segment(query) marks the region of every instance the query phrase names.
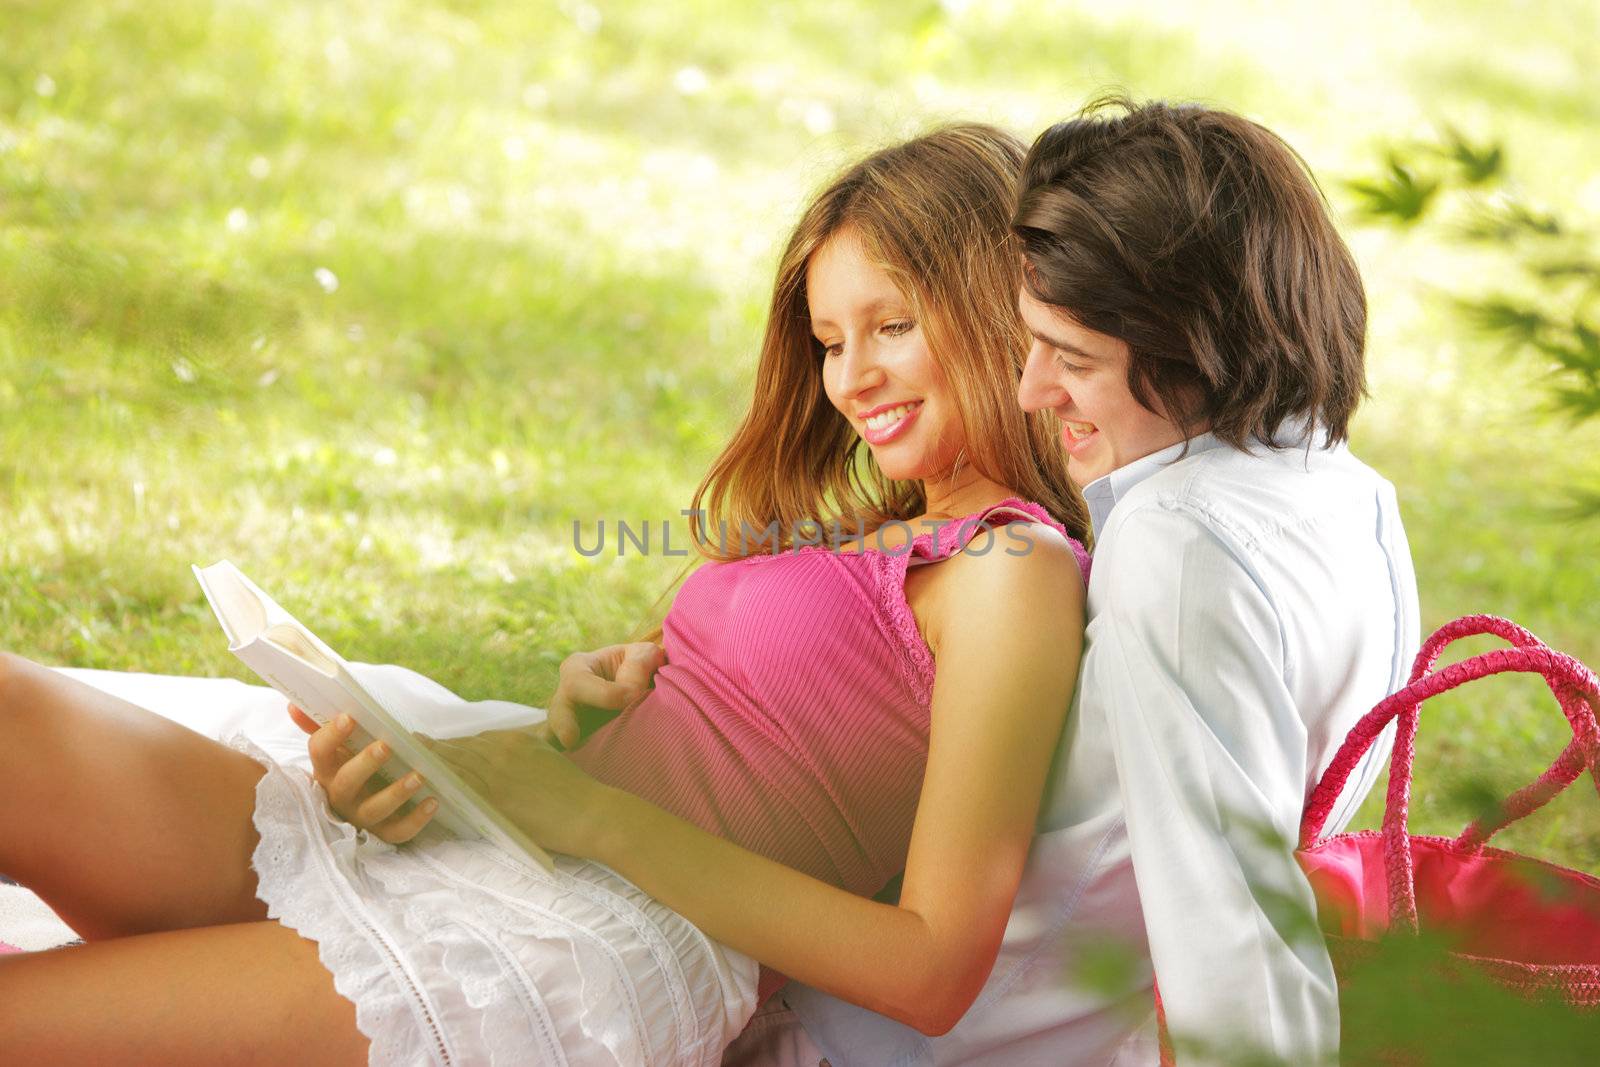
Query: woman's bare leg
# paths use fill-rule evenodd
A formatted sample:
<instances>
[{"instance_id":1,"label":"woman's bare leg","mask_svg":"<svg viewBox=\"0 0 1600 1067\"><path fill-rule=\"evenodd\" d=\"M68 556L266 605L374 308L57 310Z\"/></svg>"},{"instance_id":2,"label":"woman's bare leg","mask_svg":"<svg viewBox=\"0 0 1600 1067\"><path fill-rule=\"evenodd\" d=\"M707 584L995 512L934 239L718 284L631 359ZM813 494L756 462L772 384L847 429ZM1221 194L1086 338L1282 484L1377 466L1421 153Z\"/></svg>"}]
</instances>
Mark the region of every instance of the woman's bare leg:
<instances>
[{"instance_id":1,"label":"woman's bare leg","mask_svg":"<svg viewBox=\"0 0 1600 1067\"><path fill-rule=\"evenodd\" d=\"M16 656L0 653L0 871L34 891L86 940L266 919L249 859L259 839L252 820L256 783L266 771L254 759L153 713Z\"/></svg>"},{"instance_id":2,"label":"woman's bare leg","mask_svg":"<svg viewBox=\"0 0 1600 1067\"><path fill-rule=\"evenodd\" d=\"M336 992L331 977L318 961L316 945L276 922L264 921L146 934L42 952L0 957L0 1062L31 1065L205 1067L294 1064L360 1067L368 1062L368 1040L356 1029L354 1005Z\"/></svg>"}]
</instances>

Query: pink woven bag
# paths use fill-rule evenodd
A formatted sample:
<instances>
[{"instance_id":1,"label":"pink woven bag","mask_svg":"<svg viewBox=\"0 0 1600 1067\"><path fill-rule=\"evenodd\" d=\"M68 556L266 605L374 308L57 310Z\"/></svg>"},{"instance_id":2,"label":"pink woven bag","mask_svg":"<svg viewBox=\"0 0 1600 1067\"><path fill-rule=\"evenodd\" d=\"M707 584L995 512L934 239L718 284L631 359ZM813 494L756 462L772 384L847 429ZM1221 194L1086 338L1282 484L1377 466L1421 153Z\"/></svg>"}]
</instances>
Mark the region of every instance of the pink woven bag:
<instances>
[{"instance_id":1,"label":"pink woven bag","mask_svg":"<svg viewBox=\"0 0 1600 1067\"><path fill-rule=\"evenodd\" d=\"M1495 616L1463 617L1436 630L1419 652L1408 685L1383 701L1355 725L1313 792L1303 816L1297 857L1314 889L1321 924L1342 990L1348 989L1351 972L1376 954L1378 937L1397 932L1440 934L1452 940L1451 964L1477 970L1501 985L1529 997L1552 997L1581 1010L1600 1007L1600 878L1487 846L1492 834L1542 807L1589 769L1600 793L1600 730L1594 707L1600 705L1600 679L1579 661L1550 649L1525 629ZM1537 781L1511 795L1490 819L1476 821L1455 839L1409 833L1407 825L1419 708L1424 701L1474 680L1511 671L1542 674L1566 716L1574 738ZM1351 772L1390 721L1399 720L1392 755L1383 829L1321 837L1326 820ZM1457 638L1496 634L1515 647L1487 652L1434 672L1442 651ZM1176 1063L1158 991L1156 998L1163 1067Z\"/></svg>"},{"instance_id":2,"label":"pink woven bag","mask_svg":"<svg viewBox=\"0 0 1600 1067\"><path fill-rule=\"evenodd\" d=\"M1419 653L1408 685L1376 706L1352 730L1313 793L1303 817L1298 857L1315 891L1321 925L1342 985L1353 965L1372 956L1376 937L1395 932L1428 932L1451 940L1451 960L1527 996L1551 997L1578 1008L1600 1008L1600 878L1486 845L1494 833L1542 807L1589 769L1600 793L1600 730L1593 707L1600 706L1600 679L1579 661L1549 648L1522 627L1490 615L1459 618L1432 634ZM1509 796L1492 816L1473 822L1456 839L1409 834L1407 824L1419 707L1424 701L1470 681L1509 671L1542 674L1566 716L1574 738L1538 780ZM1383 830L1319 836L1349 774L1386 725L1397 718ZM1484 634L1498 635L1515 647L1480 654L1437 671L1432 670L1445 647L1458 638Z\"/></svg>"}]
</instances>

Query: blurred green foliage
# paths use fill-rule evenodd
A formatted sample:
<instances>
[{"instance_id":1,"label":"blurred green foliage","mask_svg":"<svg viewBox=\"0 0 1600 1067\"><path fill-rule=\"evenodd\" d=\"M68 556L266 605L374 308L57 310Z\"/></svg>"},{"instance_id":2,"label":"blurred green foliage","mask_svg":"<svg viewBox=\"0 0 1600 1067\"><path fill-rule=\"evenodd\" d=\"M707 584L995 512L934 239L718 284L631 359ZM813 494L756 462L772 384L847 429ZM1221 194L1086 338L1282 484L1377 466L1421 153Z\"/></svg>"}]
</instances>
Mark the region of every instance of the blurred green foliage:
<instances>
[{"instance_id":1,"label":"blurred green foliage","mask_svg":"<svg viewBox=\"0 0 1600 1067\"><path fill-rule=\"evenodd\" d=\"M412 665L466 695L542 702L567 651L625 637L649 619L681 560L581 556L571 547L573 522L673 520L745 403L775 255L805 194L848 158L946 118L1000 121L1028 137L1105 87L1234 107L1285 135L1320 176L1369 284L1371 397L1356 420L1354 449L1397 484L1421 586L1425 628L1479 610L1512 617L1557 647L1600 666L1600 563L1595 525L1566 517L1571 491L1594 483L1600 426L1543 410L1549 387L1530 351L1581 386L1595 335L1574 301L1593 286L1592 224L1600 205L1600 10L1586 0L1515 7L1479 0L1267 6L1232 0L1109 5L1003 2L759 5L531 0L248 0L138 4L126 0L9 0L0 19L0 646L55 664L240 676L186 568L228 556L353 659ZM1485 803L1534 777L1565 744L1565 721L1535 680L1513 678L1429 703L1420 735L1413 828L1455 834ZM1508 847L1600 872L1600 810L1585 786L1496 839ZM1432 224L1439 211L1480 201L1458 227ZM1381 784L1360 819L1376 825ZM1401 213L1411 226L1368 224Z\"/></svg>"},{"instance_id":2,"label":"blurred green foliage","mask_svg":"<svg viewBox=\"0 0 1600 1067\"><path fill-rule=\"evenodd\" d=\"M1352 192L1361 198L1363 214L1370 219L1392 219L1400 223L1412 223L1423 216L1438 189L1437 179L1417 178L1413 168L1391 155L1385 172L1379 177L1369 180L1352 180L1347 183Z\"/></svg>"},{"instance_id":3,"label":"blurred green foliage","mask_svg":"<svg viewBox=\"0 0 1600 1067\"><path fill-rule=\"evenodd\" d=\"M1341 1063L1352 1065L1406 1065L1410 1067L1453 1067L1464 1063L1480 1067L1521 1067L1532 1064L1574 1067L1593 1062L1594 1037L1600 1022L1594 1012L1570 1008L1552 996L1528 997L1502 987L1461 957L1452 955L1450 942L1440 938L1391 937L1377 943L1370 955L1349 967L1341 977Z\"/></svg>"},{"instance_id":4,"label":"blurred green foliage","mask_svg":"<svg viewBox=\"0 0 1600 1067\"><path fill-rule=\"evenodd\" d=\"M1550 411L1578 424L1600 417L1600 333L1596 327L1600 298L1600 252L1595 231L1563 222L1550 212L1530 207L1518 183L1507 175L1504 149L1497 143L1474 145L1456 129L1447 126L1436 140L1390 147L1386 172L1378 178L1348 181L1348 186L1363 202L1364 216L1399 227L1412 227L1428 217L1447 239L1488 246L1507 261L1501 286L1487 295L1456 297L1450 302L1462 319L1490 342L1503 345L1508 352L1529 356L1528 370L1541 372L1548 391ZM1590 469L1591 482L1569 487L1577 516L1600 516L1600 470ZM1439 198L1452 201L1447 208L1432 210Z\"/></svg>"}]
</instances>

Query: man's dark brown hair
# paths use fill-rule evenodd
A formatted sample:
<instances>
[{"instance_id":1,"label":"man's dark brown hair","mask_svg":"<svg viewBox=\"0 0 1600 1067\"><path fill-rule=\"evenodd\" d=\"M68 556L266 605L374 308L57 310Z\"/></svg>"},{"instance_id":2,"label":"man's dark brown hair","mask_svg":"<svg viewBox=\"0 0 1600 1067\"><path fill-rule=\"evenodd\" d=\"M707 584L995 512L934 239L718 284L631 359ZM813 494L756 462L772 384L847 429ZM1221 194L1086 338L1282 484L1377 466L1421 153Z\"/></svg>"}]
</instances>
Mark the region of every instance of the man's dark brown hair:
<instances>
[{"instance_id":1,"label":"man's dark brown hair","mask_svg":"<svg viewBox=\"0 0 1600 1067\"><path fill-rule=\"evenodd\" d=\"M1206 427L1227 444L1244 448L1252 437L1268 441L1284 419L1301 415L1326 431L1328 443L1346 440L1350 418L1364 392L1365 294L1354 260L1332 224L1322 194L1300 157L1275 134L1239 116L1210 108L1110 97L1040 134L1026 157L1012 224L1026 257L1025 284L1031 294L1090 329L1124 340L1131 350L1128 385L1140 404L1175 421L1190 436Z\"/></svg>"}]
</instances>

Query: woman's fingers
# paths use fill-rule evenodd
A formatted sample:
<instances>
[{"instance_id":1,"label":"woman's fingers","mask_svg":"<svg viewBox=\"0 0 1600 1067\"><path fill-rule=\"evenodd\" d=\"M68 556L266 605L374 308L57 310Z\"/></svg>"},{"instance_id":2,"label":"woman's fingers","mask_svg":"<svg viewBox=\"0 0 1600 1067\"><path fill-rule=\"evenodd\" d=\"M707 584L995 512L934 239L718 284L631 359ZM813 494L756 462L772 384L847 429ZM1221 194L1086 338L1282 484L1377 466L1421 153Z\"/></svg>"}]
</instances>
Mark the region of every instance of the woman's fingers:
<instances>
[{"instance_id":1,"label":"woman's fingers","mask_svg":"<svg viewBox=\"0 0 1600 1067\"><path fill-rule=\"evenodd\" d=\"M364 786L391 755L387 745L380 741L375 741L360 751L338 768L326 788L330 801L338 812L349 821L355 822L356 804L362 799Z\"/></svg>"},{"instance_id":2,"label":"woman's fingers","mask_svg":"<svg viewBox=\"0 0 1600 1067\"><path fill-rule=\"evenodd\" d=\"M394 817L380 826L369 831L390 844L400 844L416 836L430 820L437 809L437 800L430 798L420 804L416 805L407 813Z\"/></svg>"},{"instance_id":3,"label":"woman's fingers","mask_svg":"<svg viewBox=\"0 0 1600 1067\"><path fill-rule=\"evenodd\" d=\"M322 724L313 719L297 706L291 703L288 706L288 711L291 718L303 731L312 735L322 728Z\"/></svg>"},{"instance_id":4,"label":"woman's fingers","mask_svg":"<svg viewBox=\"0 0 1600 1067\"><path fill-rule=\"evenodd\" d=\"M618 712L650 688L654 674L665 662L664 649L652 642L635 642L569 655L561 664L557 690L550 700L547 715L550 732L566 750L574 748L581 739L577 708L582 705Z\"/></svg>"},{"instance_id":5,"label":"woman's fingers","mask_svg":"<svg viewBox=\"0 0 1600 1067\"><path fill-rule=\"evenodd\" d=\"M605 655L611 649L603 649L596 652L582 652L569 655L560 666L558 687L547 708L547 721L553 733L564 748L571 749L580 741L580 730L575 708L581 704L619 711L628 702L629 696L625 689L611 679Z\"/></svg>"},{"instance_id":6,"label":"woman's fingers","mask_svg":"<svg viewBox=\"0 0 1600 1067\"><path fill-rule=\"evenodd\" d=\"M314 777L327 789L335 776L351 754L346 750L341 751L341 747L354 728L353 721L347 726L341 725L342 716L327 725L321 727L307 739L308 753L312 762Z\"/></svg>"},{"instance_id":7,"label":"woman's fingers","mask_svg":"<svg viewBox=\"0 0 1600 1067\"><path fill-rule=\"evenodd\" d=\"M361 801L355 811L355 818L350 821L356 825L368 828L386 830L390 828L380 826L393 815L416 794L422 783L421 775L413 771ZM380 833L386 841L392 839Z\"/></svg>"},{"instance_id":8,"label":"woman's fingers","mask_svg":"<svg viewBox=\"0 0 1600 1067\"><path fill-rule=\"evenodd\" d=\"M576 716L576 711L569 700L552 700L545 723L540 724L545 741L558 744L563 749L570 750L579 743L581 731Z\"/></svg>"},{"instance_id":9,"label":"woman's fingers","mask_svg":"<svg viewBox=\"0 0 1600 1067\"><path fill-rule=\"evenodd\" d=\"M560 670L559 693L565 697L568 705L585 704L610 710L619 710L630 700L628 689L612 679L611 668L604 655L608 650L592 653L575 653L564 660Z\"/></svg>"},{"instance_id":10,"label":"woman's fingers","mask_svg":"<svg viewBox=\"0 0 1600 1067\"><path fill-rule=\"evenodd\" d=\"M614 673L615 681L636 696L651 687L655 673L664 665L665 657L664 649L653 642L637 642L623 646L622 658Z\"/></svg>"},{"instance_id":11,"label":"woman's fingers","mask_svg":"<svg viewBox=\"0 0 1600 1067\"><path fill-rule=\"evenodd\" d=\"M399 815L395 814L416 794L424 783L419 775L413 772L380 788L371 783L372 778L392 754L383 742L375 741L353 754L345 743L356 727L346 715L317 728L307 741L316 780L327 795L330 808L348 822L394 845L410 840L429 822L437 808L437 800L431 798ZM291 715L299 724L303 711L291 705Z\"/></svg>"}]
</instances>

